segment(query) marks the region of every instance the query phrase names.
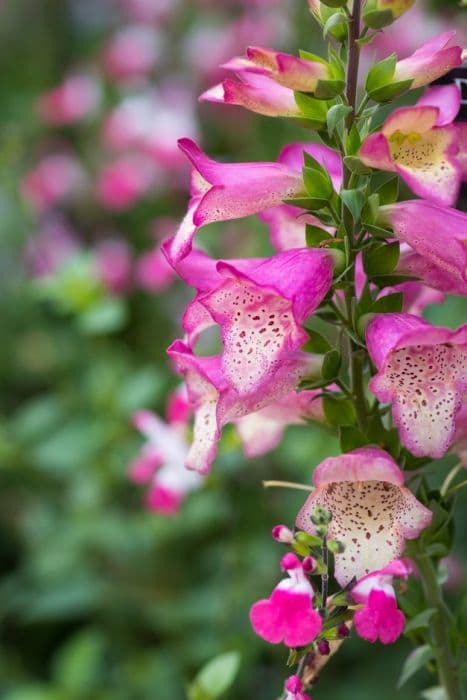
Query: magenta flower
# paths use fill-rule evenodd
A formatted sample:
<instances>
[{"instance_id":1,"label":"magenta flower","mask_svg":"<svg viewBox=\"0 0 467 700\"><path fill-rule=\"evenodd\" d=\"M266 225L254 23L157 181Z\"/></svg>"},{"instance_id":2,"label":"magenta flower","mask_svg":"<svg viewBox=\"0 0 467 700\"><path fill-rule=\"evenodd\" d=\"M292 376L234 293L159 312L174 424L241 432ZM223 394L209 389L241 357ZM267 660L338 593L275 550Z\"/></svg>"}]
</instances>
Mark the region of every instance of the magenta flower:
<instances>
[{"instance_id":1,"label":"magenta flower","mask_svg":"<svg viewBox=\"0 0 467 700\"><path fill-rule=\"evenodd\" d=\"M200 487L203 478L198 474L185 468L185 463L188 447L183 434L185 427L182 423L167 424L154 414L145 410L136 413L133 418L134 424L145 437L147 441L136 460L129 467L128 475L130 479L139 484L150 483L146 498L147 507L154 512L165 515L172 515L178 512L183 501L188 493Z\"/></svg>"},{"instance_id":2,"label":"magenta flower","mask_svg":"<svg viewBox=\"0 0 467 700\"><path fill-rule=\"evenodd\" d=\"M100 85L94 77L86 74L76 74L68 77L62 84L46 93L38 100L38 110L41 117L49 124L53 126L63 126L72 124L85 118L95 111L99 104L101 97Z\"/></svg>"},{"instance_id":3,"label":"magenta flower","mask_svg":"<svg viewBox=\"0 0 467 700\"><path fill-rule=\"evenodd\" d=\"M51 208L76 193L82 188L85 181L84 173L78 161L71 155L65 153L61 154L57 153L45 157L30 171L24 177L21 182L21 193L30 205L41 212Z\"/></svg>"},{"instance_id":4,"label":"magenta flower","mask_svg":"<svg viewBox=\"0 0 467 700\"><path fill-rule=\"evenodd\" d=\"M370 389L380 401L392 404L392 414L403 444L416 456L429 456L436 458L443 456L453 442L455 432L456 416L462 406L467 388L467 324L455 331L445 328L434 327L424 320L409 314L382 314L374 317L368 325L366 333L368 351L378 373L369 382Z\"/></svg>"},{"instance_id":5,"label":"magenta flower","mask_svg":"<svg viewBox=\"0 0 467 700\"><path fill-rule=\"evenodd\" d=\"M411 89L419 88L432 82L444 75L457 66L462 65L462 48L458 46L448 46L455 35L455 31L441 33L423 44L410 56L397 62L392 81L396 82L412 80Z\"/></svg>"},{"instance_id":6,"label":"magenta flower","mask_svg":"<svg viewBox=\"0 0 467 700\"><path fill-rule=\"evenodd\" d=\"M294 554L289 553L282 558L281 567L289 574L289 578L283 580L277 585L268 599L260 600L253 605L250 611L250 620L255 632L264 639L273 644L283 643L289 647L297 647L307 645L317 637L322 627L322 619L318 612L312 609L314 594L311 584L306 576L301 563Z\"/></svg>"},{"instance_id":7,"label":"magenta flower","mask_svg":"<svg viewBox=\"0 0 467 700\"><path fill-rule=\"evenodd\" d=\"M413 570L409 562L400 560L395 560L380 570L375 571L360 579L351 589L351 595L354 600L364 606L355 613L353 620L358 635L364 639L373 643L379 639L383 644L389 644L395 642L403 632L405 621L403 613L398 609L396 597L392 582L394 576L406 579Z\"/></svg>"},{"instance_id":8,"label":"magenta flower","mask_svg":"<svg viewBox=\"0 0 467 700\"><path fill-rule=\"evenodd\" d=\"M149 160L135 154L129 154L120 158L104 168L99 174L96 185L96 192L99 202L105 207L116 211L120 211L130 208L147 193L154 183L156 174L153 166Z\"/></svg>"},{"instance_id":9,"label":"magenta flower","mask_svg":"<svg viewBox=\"0 0 467 700\"><path fill-rule=\"evenodd\" d=\"M239 82L231 79L227 79L203 93L199 99L203 101L241 106L253 112L272 117L301 117L302 113L295 100L293 90L278 84L265 75L245 72L239 72Z\"/></svg>"},{"instance_id":10,"label":"magenta flower","mask_svg":"<svg viewBox=\"0 0 467 700\"><path fill-rule=\"evenodd\" d=\"M361 147L359 156L366 165L379 169L398 173L417 195L443 206L452 205L456 201L462 177L461 165L457 157L459 149L459 139L458 130L453 122L460 108L460 92L456 85L434 87L427 91L414 107L405 107L395 110L385 121L381 131L377 131L366 138Z\"/></svg>"},{"instance_id":11,"label":"magenta flower","mask_svg":"<svg viewBox=\"0 0 467 700\"><path fill-rule=\"evenodd\" d=\"M98 276L107 291L112 294L123 294L129 290L132 282L132 260L130 251L128 246L125 242L115 239L108 239L100 242L95 249L95 262Z\"/></svg>"},{"instance_id":12,"label":"magenta flower","mask_svg":"<svg viewBox=\"0 0 467 700\"><path fill-rule=\"evenodd\" d=\"M437 267L443 274L451 277L452 283L465 291L465 284L467 280L467 247L466 243L467 215L455 209L438 206L432 203L418 200L408 200L380 207L380 219L381 223L390 225L398 239L408 244L412 250L422 257L429 263L434 266L434 273Z\"/></svg>"},{"instance_id":13,"label":"magenta flower","mask_svg":"<svg viewBox=\"0 0 467 700\"><path fill-rule=\"evenodd\" d=\"M315 529L310 517L317 506L322 506L332 514L328 535L344 544L345 552L335 555L335 578L341 586L345 586L354 578L358 578L384 567L403 553L406 539L414 539L431 521L432 513L422 505L404 485L404 474L389 455L378 447L358 448L341 456L325 459L315 470L313 475L314 491L308 498L296 518L297 528L313 534Z\"/></svg>"},{"instance_id":14,"label":"magenta flower","mask_svg":"<svg viewBox=\"0 0 467 700\"><path fill-rule=\"evenodd\" d=\"M331 80L333 76L329 65L324 60L305 60L292 55L275 51L271 49L256 47L248 47L246 57L235 57L222 67L238 73L247 73L260 75L270 78L277 83L292 90L307 92L314 92L318 86L319 80Z\"/></svg>"},{"instance_id":15,"label":"magenta flower","mask_svg":"<svg viewBox=\"0 0 467 700\"><path fill-rule=\"evenodd\" d=\"M403 274L412 275L421 279L423 284L416 281L411 281L397 287L403 291L409 289L409 296L414 296L410 290L419 290L416 294L417 298L420 294L426 298L426 304L435 303L440 303L444 300L445 293L467 296L467 281L457 279L432 263L429 260L414 252L409 250L401 253L397 268L397 272ZM404 304L404 311L420 315L424 308L417 305L413 307L415 310L410 311Z\"/></svg>"},{"instance_id":16,"label":"magenta flower","mask_svg":"<svg viewBox=\"0 0 467 700\"><path fill-rule=\"evenodd\" d=\"M168 251L170 259L175 263L179 261L189 253L193 238L198 228L212 222L239 218L257 213L272 206L280 204L284 199L296 197L305 193L301 174L281 163L267 162L231 164L223 164L209 159L190 139L180 139L179 146L192 162L194 169L192 180L191 197L188 211Z\"/></svg>"},{"instance_id":17,"label":"magenta flower","mask_svg":"<svg viewBox=\"0 0 467 700\"><path fill-rule=\"evenodd\" d=\"M291 392L275 402L256 412L243 416L235 421L237 431L242 442L245 455L249 458L260 456L274 449L280 444L286 427L292 425L300 425L311 420L323 423L325 419L321 400L319 397L321 390L312 390L299 392Z\"/></svg>"},{"instance_id":18,"label":"magenta flower","mask_svg":"<svg viewBox=\"0 0 467 700\"><path fill-rule=\"evenodd\" d=\"M263 380L256 390L242 395L227 382L222 371L222 356L206 357L195 356L190 348L182 341L175 341L168 349L169 356L173 361L178 372L184 376L191 406L195 415L193 433L193 441L186 460L186 467L205 473L209 471L217 450L217 446L223 426L245 415L259 410L265 406L276 401L296 387L300 380L308 374L317 372L319 360L308 354L297 352L289 354L278 368Z\"/></svg>"},{"instance_id":19,"label":"magenta flower","mask_svg":"<svg viewBox=\"0 0 467 700\"><path fill-rule=\"evenodd\" d=\"M310 695L303 693L303 684L301 680L298 676L294 675L288 678L285 684L285 689L287 693L285 700L311 700Z\"/></svg>"},{"instance_id":20,"label":"magenta flower","mask_svg":"<svg viewBox=\"0 0 467 700\"><path fill-rule=\"evenodd\" d=\"M114 35L105 48L103 57L105 70L110 79L117 81L128 81L144 78L156 65L162 53L161 39L155 31L148 26L140 25L126 26Z\"/></svg>"}]
</instances>

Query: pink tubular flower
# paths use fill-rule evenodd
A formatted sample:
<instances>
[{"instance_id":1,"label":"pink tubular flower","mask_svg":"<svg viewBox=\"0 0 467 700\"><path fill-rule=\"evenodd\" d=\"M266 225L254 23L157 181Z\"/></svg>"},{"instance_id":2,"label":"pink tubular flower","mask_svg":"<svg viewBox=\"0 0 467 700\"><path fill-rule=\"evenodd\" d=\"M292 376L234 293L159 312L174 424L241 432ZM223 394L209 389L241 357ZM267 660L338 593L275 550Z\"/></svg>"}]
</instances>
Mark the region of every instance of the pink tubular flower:
<instances>
[{"instance_id":1,"label":"pink tubular flower","mask_svg":"<svg viewBox=\"0 0 467 700\"><path fill-rule=\"evenodd\" d=\"M296 386L302 378L311 372L317 372L317 360L308 354L298 352L290 353L281 365L262 382L255 391L242 395L229 385L224 376L221 357L197 357L185 343L176 340L168 349L169 356L173 361L178 372L184 376L186 383L191 406L195 415L193 441L186 460L186 466L202 473L208 472L214 459L221 430L224 425L242 416L256 411L277 400Z\"/></svg>"},{"instance_id":2,"label":"pink tubular flower","mask_svg":"<svg viewBox=\"0 0 467 700\"><path fill-rule=\"evenodd\" d=\"M329 65L324 61L302 59L292 55L275 51L271 49L256 47L248 47L246 57L235 57L222 67L240 73L250 73L265 76L288 89L306 92L314 92L320 80L330 80L332 76Z\"/></svg>"},{"instance_id":3,"label":"pink tubular flower","mask_svg":"<svg viewBox=\"0 0 467 700\"><path fill-rule=\"evenodd\" d=\"M291 392L279 400L254 413L249 414L240 418L235 421L236 427L243 445L245 455L249 458L260 456L270 451L279 445L287 426L304 424L308 420L314 420L320 422L325 421L321 398L317 396L322 393L319 389L299 392Z\"/></svg>"},{"instance_id":4,"label":"pink tubular flower","mask_svg":"<svg viewBox=\"0 0 467 700\"><path fill-rule=\"evenodd\" d=\"M459 289L456 293L465 293L465 285L467 281L467 247L466 242L467 214L454 209L440 206L421 200L409 200L383 206L379 210L381 223L390 225L398 239L408 244L412 250L423 258L432 266L430 273L436 275L438 269L445 279L447 274Z\"/></svg>"},{"instance_id":5,"label":"pink tubular flower","mask_svg":"<svg viewBox=\"0 0 467 700\"><path fill-rule=\"evenodd\" d=\"M303 692L303 684L301 680L298 676L294 675L288 678L285 684L285 690L287 691L287 695L285 700L311 700L310 696Z\"/></svg>"},{"instance_id":6,"label":"pink tubular flower","mask_svg":"<svg viewBox=\"0 0 467 700\"><path fill-rule=\"evenodd\" d=\"M146 500L148 508L155 512L166 515L173 515L178 511L186 495L200 486L202 482L202 478L199 474L186 470L184 464L188 448L183 436L180 424L170 425L165 423L157 416L149 411L138 411L133 418L134 425L145 436L148 441L135 461L129 466L129 477L137 483L143 483L150 482Z\"/></svg>"},{"instance_id":7,"label":"pink tubular flower","mask_svg":"<svg viewBox=\"0 0 467 700\"><path fill-rule=\"evenodd\" d=\"M258 74L245 72L239 74L240 83L231 79L227 79L203 93L200 97L200 101L204 101L241 106L253 112L272 117L301 117L302 113L295 100L293 90L278 84L266 76Z\"/></svg>"},{"instance_id":8,"label":"pink tubular flower","mask_svg":"<svg viewBox=\"0 0 467 700\"><path fill-rule=\"evenodd\" d=\"M369 323L366 333L368 352L378 371L369 384L370 389L380 401L392 404L392 414L399 431L402 443L416 456L429 456L436 458L443 456L453 442L456 424L456 415L460 411L467 389L467 324L455 331L445 328L434 327L426 321L410 314L389 313L375 316Z\"/></svg>"},{"instance_id":9,"label":"pink tubular flower","mask_svg":"<svg viewBox=\"0 0 467 700\"><path fill-rule=\"evenodd\" d=\"M212 222L240 218L250 215L279 204L285 199L305 193L301 174L280 163L268 162L229 164L219 163L210 159L190 139L180 139L179 146L192 162L194 169L192 180L192 194L187 214L171 244L168 252L172 262L176 263L186 256L191 248L193 238L198 228Z\"/></svg>"},{"instance_id":10,"label":"pink tubular flower","mask_svg":"<svg viewBox=\"0 0 467 700\"><path fill-rule=\"evenodd\" d=\"M130 251L127 244L120 240L113 240L109 239L99 243L96 248L96 258L97 274L107 291L113 294L123 294L129 289L132 279L132 263Z\"/></svg>"},{"instance_id":11,"label":"pink tubular flower","mask_svg":"<svg viewBox=\"0 0 467 700\"><path fill-rule=\"evenodd\" d=\"M35 209L43 211L52 207L67 198L79 189L84 184L84 174L79 163L73 156L66 154L55 154L47 156L38 163L35 168L25 175L21 183L21 192L24 197Z\"/></svg>"},{"instance_id":12,"label":"pink tubular flower","mask_svg":"<svg viewBox=\"0 0 467 700\"><path fill-rule=\"evenodd\" d=\"M294 537L292 531L288 527L284 525L276 525L272 530L272 536L276 541L287 544L292 544Z\"/></svg>"},{"instance_id":13,"label":"pink tubular flower","mask_svg":"<svg viewBox=\"0 0 467 700\"><path fill-rule=\"evenodd\" d=\"M137 261L135 274L137 283L144 289L150 292L159 292L168 288L172 283L175 277L175 273L173 269L169 264L159 245L157 245L154 249L140 256Z\"/></svg>"},{"instance_id":14,"label":"pink tubular flower","mask_svg":"<svg viewBox=\"0 0 467 700\"><path fill-rule=\"evenodd\" d=\"M423 283L411 281L398 285L398 289L405 292L407 288L409 297L415 304L411 312L404 303L404 311L420 316L425 304L441 303L446 293L467 296L467 282L457 280L422 256L411 251L403 251L400 257L397 268L398 273L415 276L421 279ZM418 297L427 302L420 306L417 302Z\"/></svg>"},{"instance_id":15,"label":"pink tubular flower","mask_svg":"<svg viewBox=\"0 0 467 700\"><path fill-rule=\"evenodd\" d=\"M326 459L315 469L313 476L314 489L297 516L296 522L297 528L313 534L315 529L310 517L317 506L322 506L332 514L328 535L344 544L345 552L335 555L335 578L341 586L345 586L354 578L358 579L385 566L395 558L402 554L406 539L414 539L431 521L432 513L422 505L404 485L404 475L389 454L379 448L369 447L356 449L343 455Z\"/></svg>"},{"instance_id":16,"label":"pink tubular flower","mask_svg":"<svg viewBox=\"0 0 467 700\"><path fill-rule=\"evenodd\" d=\"M356 612L353 619L357 633L362 638L373 643L379 639L383 644L389 644L395 642L403 632L405 621L404 615L397 607L396 595L392 583L393 577L400 577L406 579L413 570L409 561L395 560L380 570L372 572L358 581L351 589L351 595L355 602L365 605Z\"/></svg>"},{"instance_id":17,"label":"pink tubular flower","mask_svg":"<svg viewBox=\"0 0 467 700\"><path fill-rule=\"evenodd\" d=\"M101 204L107 208L118 211L130 208L147 192L154 183L155 171L152 165L147 159L134 155L127 155L120 158L103 169L99 175L96 185L96 194Z\"/></svg>"},{"instance_id":18,"label":"pink tubular flower","mask_svg":"<svg viewBox=\"0 0 467 700\"><path fill-rule=\"evenodd\" d=\"M118 81L132 80L145 77L154 67L160 56L161 51L160 38L152 28L142 25L127 26L114 35L105 49L104 56L104 64L107 75L112 79Z\"/></svg>"},{"instance_id":19,"label":"pink tubular flower","mask_svg":"<svg viewBox=\"0 0 467 700\"><path fill-rule=\"evenodd\" d=\"M72 124L85 118L95 111L98 106L101 95L100 86L94 77L84 74L77 74L69 77L59 86L44 94L38 101L38 110L41 117L52 126L63 126Z\"/></svg>"},{"instance_id":20,"label":"pink tubular flower","mask_svg":"<svg viewBox=\"0 0 467 700\"><path fill-rule=\"evenodd\" d=\"M427 91L414 107L405 107L395 110L385 121L381 131L377 131L366 138L361 147L359 156L366 165L379 169L398 173L417 195L443 206L452 205L456 201L462 177L461 166L456 156L459 150L459 137L457 129L453 122L460 108L460 92L456 85L434 87Z\"/></svg>"},{"instance_id":21,"label":"pink tubular flower","mask_svg":"<svg viewBox=\"0 0 467 700\"><path fill-rule=\"evenodd\" d=\"M397 62L393 78L393 82L412 80L411 89L419 88L432 82L444 75L454 68L462 64L462 48L458 46L449 46L450 41L454 37L456 32L452 31L439 34L423 44L410 56Z\"/></svg>"},{"instance_id":22,"label":"pink tubular flower","mask_svg":"<svg viewBox=\"0 0 467 700\"><path fill-rule=\"evenodd\" d=\"M314 595L313 589L298 558L293 554L289 553L282 558L281 567L288 573L290 578L284 579L277 585L269 598L255 602L250 611L250 620L255 632L264 639L273 644L283 643L289 647L297 647L307 645L317 637L322 627L322 618L312 607Z\"/></svg>"}]
</instances>

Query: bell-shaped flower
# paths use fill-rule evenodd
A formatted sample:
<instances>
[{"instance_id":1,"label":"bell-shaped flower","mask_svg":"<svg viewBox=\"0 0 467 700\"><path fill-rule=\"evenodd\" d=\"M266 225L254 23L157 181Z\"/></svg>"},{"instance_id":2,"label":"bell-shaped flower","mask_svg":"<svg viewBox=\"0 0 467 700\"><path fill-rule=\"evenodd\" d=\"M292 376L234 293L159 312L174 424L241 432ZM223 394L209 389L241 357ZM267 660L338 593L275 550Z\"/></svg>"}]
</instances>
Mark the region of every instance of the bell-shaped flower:
<instances>
[{"instance_id":1,"label":"bell-shaped flower","mask_svg":"<svg viewBox=\"0 0 467 700\"><path fill-rule=\"evenodd\" d=\"M198 228L212 222L240 218L257 213L272 206L279 205L283 200L304 195L304 186L300 169L296 171L281 163L275 162L241 163L219 163L208 158L192 140L180 139L179 146L191 161L194 167L188 211L167 252L172 262L177 263L191 251L192 240Z\"/></svg>"},{"instance_id":2,"label":"bell-shaped flower","mask_svg":"<svg viewBox=\"0 0 467 700\"><path fill-rule=\"evenodd\" d=\"M185 379L191 406L194 412L193 441L186 459L186 466L202 473L208 473L216 453L222 427L227 423L232 422L245 415L258 411L265 406L276 401L296 387L301 380L309 374L316 374L319 370L320 360L308 354L299 352L290 353L280 366L258 386L256 390L243 395L239 394L226 380L223 373L221 356L207 357L196 356L186 344L176 340L168 349L168 355L173 361L176 369Z\"/></svg>"},{"instance_id":3,"label":"bell-shaped flower","mask_svg":"<svg viewBox=\"0 0 467 700\"><path fill-rule=\"evenodd\" d=\"M316 532L311 517L317 506L321 506L333 515L328 530L329 537L342 543L345 548L343 552L335 555L335 578L342 587L352 581L384 567L403 553L406 539L414 539L431 521L432 513L422 505L404 485L404 474L389 454L376 446L357 449L339 456L326 459L314 470L313 479L315 488L298 514L296 524L298 528L312 534Z\"/></svg>"},{"instance_id":4,"label":"bell-shaped flower","mask_svg":"<svg viewBox=\"0 0 467 700\"><path fill-rule=\"evenodd\" d=\"M239 81L227 79L203 93L200 97L200 101L219 103L230 105L237 105L256 113L272 117L299 117L303 115L295 100L293 90L278 84L266 76L254 73L239 72Z\"/></svg>"},{"instance_id":5,"label":"bell-shaped flower","mask_svg":"<svg viewBox=\"0 0 467 700\"><path fill-rule=\"evenodd\" d=\"M381 402L391 403L393 419L398 428L402 444L416 456L429 456L437 459L446 453L453 441L456 427L456 416L462 406L467 389L467 324L456 330L436 327L416 316L408 314L389 313L377 315L368 324L366 335L368 351L378 373L369 382L370 389Z\"/></svg>"},{"instance_id":6,"label":"bell-shaped flower","mask_svg":"<svg viewBox=\"0 0 467 700\"><path fill-rule=\"evenodd\" d=\"M320 80L332 80L333 74L330 66L323 60L316 57L309 60L266 48L256 47L248 47L245 57L237 57L224 64L224 68L240 73L250 73L265 76L270 78L280 85L293 90L305 92L315 92Z\"/></svg>"},{"instance_id":7,"label":"bell-shaped flower","mask_svg":"<svg viewBox=\"0 0 467 700\"><path fill-rule=\"evenodd\" d=\"M455 293L465 293L465 284L467 280L467 245L466 241L467 221L467 214L452 208L442 207L432 203L421 200L407 200L384 206L379 209L380 223L388 225L393 229L394 234L399 240L408 244L412 250L426 260L433 268L435 274L438 268L444 276L448 275L459 290Z\"/></svg>"},{"instance_id":8,"label":"bell-shaped flower","mask_svg":"<svg viewBox=\"0 0 467 700\"><path fill-rule=\"evenodd\" d=\"M467 296L467 281L464 281L456 279L420 255L409 250L401 250L401 254L397 267L397 273L414 276L420 278L420 282L416 281L409 281L396 286L403 291L408 288L410 297L413 297L412 288L421 290L414 296L419 296L426 297L426 303L442 303L446 292L463 296ZM404 303L404 311L417 315L421 315L424 307L413 306L416 310L409 311ZM421 291L422 287L426 291ZM429 298L431 294L431 301Z\"/></svg>"},{"instance_id":9,"label":"bell-shaped flower","mask_svg":"<svg viewBox=\"0 0 467 700\"><path fill-rule=\"evenodd\" d=\"M236 427L241 440L245 454L249 458L258 457L276 448L280 443L287 426L303 424L308 421L324 422L325 418L321 398L321 390L310 390L299 392L291 392L275 402L256 412L243 416L235 421Z\"/></svg>"},{"instance_id":10,"label":"bell-shaped flower","mask_svg":"<svg viewBox=\"0 0 467 700\"><path fill-rule=\"evenodd\" d=\"M288 678L285 684L285 690L287 694L285 700L311 700L310 696L303 692L303 683L299 676L293 675Z\"/></svg>"},{"instance_id":11,"label":"bell-shaped flower","mask_svg":"<svg viewBox=\"0 0 467 700\"><path fill-rule=\"evenodd\" d=\"M382 569L372 572L359 580L352 588L350 593L354 601L364 605L355 614L353 620L357 634L364 639L373 643L378 640L385 644L389 644L395 642L403 632L405 621L403 613L398 609L396 595L392 583L394 577L407 578L412 571L412 567L408 561L394 560Z\"/></svg>"},{"instance_id":12,"label":"bell-shaped flower","mask_svg":"<svg viewBox=\"0 0 467 700\"><path fill-rule=\"evenodd\" d=\"M462 178L461 165L457 157L459 150L459 142L458 131L453 122L460 108L460 93L458 87L454 85L432 87L413 107L403 107L394 111L386 120L380 130L367 137L361 147L359 154L361 160L367 165L379 169L398 173L417 195L442 206L448 206L455 203Z\"/></svg>"},{"instance_id":13,"label":"bell-shaped flower","mask_svg":"<svg viewBox=\"0 0 467 700\"><path fill-rule=\"evenodd\" d=\"M288 573L289 578L284 579L277 585L268 599L260 600L253 605L250 611L250 620L255 632L264 639L273 644L283 643L290 648L304 646L313 641L321 631L322 625L322 619L319 613L312 607L314 595L314 591L299 559L293 554L289 553L282 558L281 567Z\"/></svg>"},{"instance_id":14,"label":"bell-shaped flower","mask_svg":"<svg viewBox=\"0 0 467 700\"><path fill-rule=\"evenodd\" d=\"M53 126L66 126L85 119L97 109L101 98L101 88L95 77L82 73L68 76L62 84L41 96L38 103L38 110L41 117L49 124Z\"/></svg>"},{"instance_id":15,"label":"bell-shaped flower","mask_svg":"<svg viewBox=\"0 0 467 700\"><path fill-rule=\"evenodd\" d=\"M452 31L442 33L432 38L423 44L410 56L396 63L395 70L392 81L396 82L412 80L410 88L414 89L427 85L462 64L462 48L458 46L450 46L451 41L457 32Z\"/></svg>"},{"instance_id":16,"label":"bell-shaped flower","mask_svg":"<svg viewBox=\"0 0 467 700\"><path fill-rule=\"evenodd\" d=\"M134 426L146 437L146 442L137 458L130 464L128 474L130 479L139 484L149 483L146 499L147 508L160 514L169 515L175 514L179 510L182 503L188 493L200 487L203 478L197 473L186 469L185 464L188 448L184 435L184 425L180 423L167 424L156 415L146 410L136 412L133 418Z\"/></svg>"}]
</instances>

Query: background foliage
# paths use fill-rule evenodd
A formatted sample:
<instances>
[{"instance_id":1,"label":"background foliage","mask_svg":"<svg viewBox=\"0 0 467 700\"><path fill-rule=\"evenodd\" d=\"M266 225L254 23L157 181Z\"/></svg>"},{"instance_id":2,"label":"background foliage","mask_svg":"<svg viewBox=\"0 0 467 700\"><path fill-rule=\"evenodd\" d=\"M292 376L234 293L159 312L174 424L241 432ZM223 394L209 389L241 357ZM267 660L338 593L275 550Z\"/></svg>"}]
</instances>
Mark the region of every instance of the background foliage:
<instances>
[{"instance_id":1,"label":"background foliage","mask_svg":"<svg viewBox=\"0 0 467 700\"><path fill-rule=\"evenodd\" d=\"M324 428L291 428L282 444L272 455L245 463L235 434L226 429L216 466L204 489L191 495L179 517L165 519L144 511L141 491L128 482L125 469L140 447L140 439L129 423L132 412L144 406L162 413L168 390L176 385L165 357L165 348L179 333L177 320L186 297L178 285L159 295L134 290L123 299L124 311L116 324L98 318L90 328L83 328L76 314L61 312L49 297L45 302L24 266L24 248L38 222L22 200L17 185L24 172L32 167L52 137L33 109L38 94L60 82L68 69L77 62L93 62L99 47L117 23L111 0L6 0L0 18L0 329L0 673L0 696L6 700L183 700L188 684L204 664L223 651L240 653L240 671L226 697L268 700L277 696L285 675L283 653L256 639L248 623L248 610L253 601L268 594L278 577L279 546L268 535L276 522L291 522L304 497L300 493L261 489L262 478L310 481L312 467L337 447ZM351 637L329 670L325 670L313 697L337 700L393 699L401 662L411 649L407 641L385 650ZM202 142L208 152L237 160L272 159L287 140L306 140L307 132L260 118L201 106ZM149 248L148 226L156 216L182 214L186 198L182 186L153 192L145 201L126 213L98 212L92 202L82 202L70 215L88 245L95 241L97 219L126 237L135 252ZM215 21L226 28L241 11L240 3L183 2L170 27L172 41L162 71L176 70L202 84L183 55L183 43L194 27ZM214 227L201 235L216 254L255 254L268 249L266 229L256 221L242 221L234 226ZM290 1L285 13L292 20L276 33L275 46L315 48L317 40L303 2ZM95 123L53 135L53 139L69 139L89 167L100 136ZM453 326L461 319L462 305L453 298L445 307L429 310L430 320ZM401 700L411 700L427 681L420 674L397 693ZM452 584L459 602L466 584L463 569ZM111 86L106 86L106 105L116 100ZM278 3L269 3L268 13L279 12Z\"/></svg>"}]
</instances>

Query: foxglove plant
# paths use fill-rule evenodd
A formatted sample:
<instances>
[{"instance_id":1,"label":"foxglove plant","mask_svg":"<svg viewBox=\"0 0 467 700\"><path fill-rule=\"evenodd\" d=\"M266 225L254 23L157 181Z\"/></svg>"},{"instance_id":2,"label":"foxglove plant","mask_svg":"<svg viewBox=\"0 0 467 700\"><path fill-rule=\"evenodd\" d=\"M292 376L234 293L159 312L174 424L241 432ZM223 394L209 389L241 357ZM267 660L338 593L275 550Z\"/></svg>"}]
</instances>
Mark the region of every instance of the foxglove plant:
<instances>
[{"instance_id":1,"label":"foxglove plant","mask_svg":"<svg viewBox=\"0 0 467 700\"><path fill-rule=\"evenodd\" d=\"M310 11L330 39L326 59L304 50L297 56L255 46L223 65L235 75L203 93L201 100L239 106L266 116L289 119L310 131L312 137L283 148L276 162L223 163L209 158L191 139L181 138L180 147L193 166L189 210L174 237L162 246L168 261L195 293L183 316L184 339L173 342L168 351L177 371L184 377L194 417L193 442L184 459L187 467L206 474L214 460L223 425L233 422L245 439L247 456L261 454L277 445L287 424L323 419L338 434L342 454L324 460L313 473L313 486L294 485L312 492L296 517L295 530L282 524L273 529L274 539L292 549L280 562L287 575L269 596L253 604L249 618L256 633L268 642L289 647L289 666L298 666L285 683L284 700L307 698L321 668L337 651L352 630L369 642L393 643L404 633L421 649L418 658L439 676L438 698L462 700L460 645L440 588L437 566L449 552L453 499L459 466L450 471L439 491L427 491L424 467L445 455L464 452L467 384L467 325L455 330L435 327L419 316L426 304L443 300L446 292L467 296L467 216L454 208L466 158L464 132L454 123L461 99L456 86L428 88L413 106L386 108L402 94L425 86L462 63L462 51L450 32L435 36L402 61L392 54L370 68L357 101L360 48L409 9L414 1L309 0ZM266 259L213 260L197 249L198 231L210 223L256 215L269 226L275 254ZM223 348L217 355L198 354L201 333L213 325L219 328ZM420 586L427 610L404 604L403 587ZM419 199L398 200L399 177ZM322 335L315 331L315 318L320 320Z\"/></svg>"}]
</instances>

